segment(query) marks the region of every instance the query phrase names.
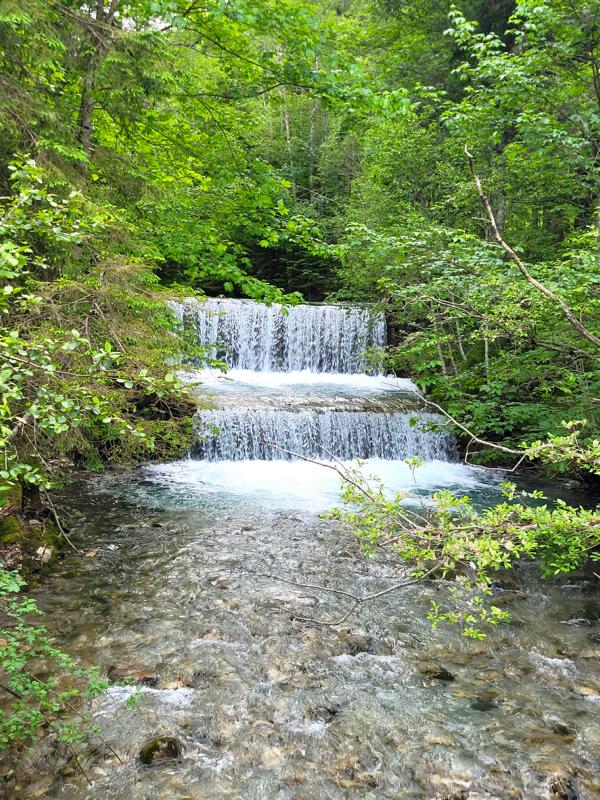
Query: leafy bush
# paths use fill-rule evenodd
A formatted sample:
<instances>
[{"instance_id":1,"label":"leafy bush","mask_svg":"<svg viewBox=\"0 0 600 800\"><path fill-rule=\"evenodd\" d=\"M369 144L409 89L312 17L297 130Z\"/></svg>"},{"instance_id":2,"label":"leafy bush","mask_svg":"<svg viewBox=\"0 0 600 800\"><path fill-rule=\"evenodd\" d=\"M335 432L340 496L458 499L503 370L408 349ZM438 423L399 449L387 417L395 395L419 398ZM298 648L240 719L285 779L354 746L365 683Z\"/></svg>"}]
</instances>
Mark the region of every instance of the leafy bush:
<instances>
[{"instance_id":1,"label":"leafy bush","mask_svg":"<svg viewBox=\"0 0 600 800\"><path fill-rule=\"evenodd\" d=\"M169 367L185 349L185 338L177 338L178 324L155 289L156 277L142 264L104 263L78 280L62 278L47 282L43 279L73 246L83 246L92 231L105 224L102 216L82 211L81 198L73 192L62 201L46 190L43 172L31 159L12 166L12 195L3 199L0 221L0 275L4 286L0 298L0 344L3 350L3 366L0 372L0 451L3 463L0 472L0 491L5 493L19 482L45 490L54 484L64 470L65 457L79 465L96 467L152 454L158 443L160 456L170 454L160 439L161 421L169 432L164 441L175 443L173 424L184 430L195 407ZM174 453L182 452L182 441L172 448Z\"/></svg>"},{"instance_id":2,"label":"leafy bush","mask_svg":"<svg viewBox=\"0 0 600 800\"><path fill-rule=\"evenodd\" d=\"M77 744L83 737L89 722L78 708L80 699L89 699L105 689L108 683L101 679L97 670L83 669L68 655L57 647L44 626L32 623L31 618L42 614L35 601L20 594L25 583L18 574L0 567L0 611L2 622L0 630L0 688L5 696L0 709L0 750L16 746L24 746L36 739L42 729L53 732L59 741L69 746ZM80 724L73 722L74 716L79 716ZM68 719L62 719L66 711L70 714Z\"/></svg>"}]
</instances>

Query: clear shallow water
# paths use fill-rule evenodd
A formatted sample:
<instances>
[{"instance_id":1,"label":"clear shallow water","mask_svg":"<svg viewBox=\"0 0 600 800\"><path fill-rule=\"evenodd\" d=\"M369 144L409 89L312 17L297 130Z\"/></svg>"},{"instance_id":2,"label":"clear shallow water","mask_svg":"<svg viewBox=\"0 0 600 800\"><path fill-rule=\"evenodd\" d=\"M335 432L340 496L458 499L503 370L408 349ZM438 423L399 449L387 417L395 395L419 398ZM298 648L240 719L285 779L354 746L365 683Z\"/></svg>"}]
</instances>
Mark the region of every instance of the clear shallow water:
<instances>
[{"instance_id":1,"label":"clear shallow water","mask_svg":"<svg viewBox=\"0 0 600 800\"><path fill-rule=\"evenodd\" d=\"M553 586L528 578L528 596L509 586L496 599L513 610L514 619L483 642L463 641L453 630L432 633L425 618L432 590L422 586L368 605L339 629L293 621L292 613L331 619L345 607L328 593L289 585L280 578L365 593L386 587L395 577L392 565L362 558L352 537L311 513L334 499L334 486L324 487L326 470L306 464L181 462L85 481L71 489L65 499L83 513L72 534L77 544L95 556L68 557L38 596L63 644L116 679L126 674L147 682L134 709L126 705L133 688L115 688L94 703L94 720L109 746L91 742L82 763L93 783L91 787L49 747L22 763L8 797L60 800L307 800L475 798L596 798L600 796L600 637L598 597L585 582ZM495 494L490 474L440 462L421 470L422 487L459 482L481 498ZM144 740L158 734L177 736L184 749L181 758L144 767L137 757ZM403 465L380 461L368 465L400 487L411 484ZM579 794L567 795L550 790L569 774ZM431 676L443 666L455 679L446 682Z\"/></svg>"},{"instance_id":2,"label":"clear shallow water","mask_svg":"<svg viewBox=\"0 0 600 800\"><path fill-rule=\"evenodd\" d=\"M9 800L355 800L593 800L600 797L600 599L591 581L544 585L532 573L498 585L496 603L510 608L514 618L481 643L462 639L454 629L432 632L426 618L430 600L441 597L432 586L413 587L365 605L340 628L298 621L298 615L332 621L345 610L343 597L297 583L321 585L364 596L398 582L395 564L363 558L353 537L316 514L338 502L339 478L332 470L303 461L184 461L87 480L71 487L62 501L81 513L70 535L86 556L69 555L36 596L61 644L89 664L98 664L115 684L129 674L136 686L114 686L94 702L93 717L102 739L91 737L81 758L90 786L49 737L24 758L5 786ZM198 373L222 412L250 428L269 414L276 433L295 408L302 414L369 413L373 434L382 427L373 418L384 412L419 411L410 382L353 374L364 366L363 347L385 342L384 320L364 310L304 306L284 315L279 307L217 300L201 309L195 300L182 309L204 343L220 342L219 350L236 366L301 371ZM437 458L433 448L430 461L413 475L402 460L368 459L361 471L379 477L392 489L413 490L408 502L429 504L431 491L443 487L470 494L479 505L498 500L498 475ZM176 737L182 756L144 767L138 755L145 742L156 735ZM439 432L422 431L432 448ZM387 431L392 438L405 436L402 428Z\"/></svg>"}]
</instances>

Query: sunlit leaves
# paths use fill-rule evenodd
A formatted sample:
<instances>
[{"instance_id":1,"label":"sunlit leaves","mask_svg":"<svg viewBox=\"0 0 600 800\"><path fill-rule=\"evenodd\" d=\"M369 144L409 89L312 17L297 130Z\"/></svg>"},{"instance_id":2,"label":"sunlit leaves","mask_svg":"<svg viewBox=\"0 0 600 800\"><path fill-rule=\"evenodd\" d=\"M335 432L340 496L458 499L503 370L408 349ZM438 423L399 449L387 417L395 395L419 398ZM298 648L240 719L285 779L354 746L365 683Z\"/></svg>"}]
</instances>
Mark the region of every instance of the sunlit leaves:
<instances>
[{"instance_id":1,"label":"sunlit leaves","mask_svg":"<svg viewBox=\"0 0 600 800\"><path fill-rule=\"evenodd\" d=\"M154 436L136 418L129 396L147 398L149 405L168 402L183 395L183 388L163 363L169 348L161 340L156 372L130 361L113 323L121 330L122 322L149 316L142 346L148 360L152 344L144 339L174 329L175 324L161 299L147 297L157 278L111 264L117 275L72 285L64 279L55 281L57 303L44 282L38 281L53 265L35 252L48 251L56 258L75 243L81 243L91 231L101 231L105 217L84 206L81 197L73 192L61 201L47 190L44 171L30 158L13 165L13 194L3 199L0 209L0 232L4 239L0 248L0 276L3 285L0 294L0 345L3 355L0 376L0 492L4 494L17 483L33 485L45 490L64 479L64 456L83 454L99 466L99 448L107 460L113 447L149 453L154 449ZM123 285L111 290L99 288L122 277ZM173 351L187 348L185 342L172 337ZM115 304L121 316L115 321L110 319ZM117 337L118 344L100 333ZM132 352L136 353L136 342L131 343Z\"/></svg>"}]
</instances>

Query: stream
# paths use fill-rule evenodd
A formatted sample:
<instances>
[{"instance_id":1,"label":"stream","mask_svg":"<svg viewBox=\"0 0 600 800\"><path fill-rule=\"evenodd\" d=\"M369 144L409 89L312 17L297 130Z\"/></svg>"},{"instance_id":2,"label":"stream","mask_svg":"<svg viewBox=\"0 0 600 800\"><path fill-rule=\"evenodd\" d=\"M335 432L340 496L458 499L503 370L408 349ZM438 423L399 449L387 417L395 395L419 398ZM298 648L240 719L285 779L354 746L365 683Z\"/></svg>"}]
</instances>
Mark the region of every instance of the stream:
<instances>
[{"instance_id":1,"label":"stream","mask_svg":"<svg viewBox=\"0 0 600 800\"><path fill-rule=\"evenodd\" d=\"M35 595L61 645L89 664L98 664L115 684L131 675L132 685L114 685L94 702L92 714L102 738L91 737L81 761L90 784L47 739L17 767L8 797L18 800L279 800L505 800L600 799L600 600L593 584L583 579L541 583L532 569L498 587L497 604L509 608L513 617L482 641L464 640L454 628L432 631L426 615L436 589L419 585L363 606L341 627L298 621L297 616L332 620L347 608L344 598L296 584L319 584L361 595L378 591L398 577L393 564L363 557L353 537L319 514L339 502L339 480L334 471L296 457L362 459L362 472L380 477L389 487L412 490L412 502L428 503L433 490L442 487L468 494L480 505L499 498L499 475L462 464L442 420L423 409L410 382L369 373L364 351L385 345L384 318L366 309L300 305L286 314L277 306L216 299L203 304L191 299L175 306L179 314L228 366L231 371L190 370L186 377L214 399L214 409L200 413L188 460L84 479L69 487L61 501L79 512L71 537L88 557L68 555ZM156 736L172 737L178 752L147 765L138 758L144 743ZM404 461L415 454L425 461L414 475Z\"/></svg>"}]
</instances>

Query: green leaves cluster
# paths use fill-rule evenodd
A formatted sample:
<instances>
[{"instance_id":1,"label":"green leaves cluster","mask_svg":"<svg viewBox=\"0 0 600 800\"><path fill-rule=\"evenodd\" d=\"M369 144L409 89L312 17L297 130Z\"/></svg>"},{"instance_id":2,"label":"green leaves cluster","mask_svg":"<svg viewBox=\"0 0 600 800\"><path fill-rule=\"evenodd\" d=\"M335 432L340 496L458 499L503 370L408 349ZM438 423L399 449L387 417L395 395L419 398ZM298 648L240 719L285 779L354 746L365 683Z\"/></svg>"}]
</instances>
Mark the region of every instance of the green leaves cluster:
<instances>
[{"instance_id":1,"label":"green leaves cluster","mask_svg":"<svg viewBox=\"0 0 600 800\"><path fill-rule=\"evenodd\" d=\"M439 594L430 603L428 617L434 628L443 623L458 624L464 635L471 638L484 638L486 629L510 618L507 612L494 604L495 583L502 574L524 560L536 560L543 577L551 578L572 572L590 560L600 561L600 512L573 507L560 500L554 505L543 503L543 494L518 491L515 484L504 484L505 502L478 511L469 498L446 491L435 493L433 506L419 507L418 497L406 492L391 492L378 480L364 478L359 471L339 467L344 506L330 514L357 536L366 554L372 556L385 551L414 580L435 584ZM412 462L408 465L415 470L419 465Z\"/></svg>"},{"instance_id":2,"label":"green leaves cluster","mask_svg":"<svg viewBox=\"0 0 600 800\"><path fill-rule=\"evenodd\" d=\"M519 2L513 5L470 2L445 9L432 2L429 17L416 19L411 3L391 4L379 13L394 44L384 55L388 85L406 87L412 104L406 116L391 120L367 114L363 131L348 128L336 133L340 150L351 142L359 169L342 184L343 204L321 228L339 262L336 298L379 302L390 317L395 335L388 368L415 377L421 387L477 435L513 446L561 435L563 420L588 420L581 438L592 448L600 422L597 400L600 387L600 360L598 351L573 330L557 305L535 290L494 242L489 222L483 215L464 153L465 144L472 151L501 233L526 263L531 274L568 305L592 332L600 330L600 295L597 157L600 147L600 97L595 79L600 61L600 36L597 17L586 2ZM424 65L422 45L428 43L430 62ZM585 472L582 461L573 463L577 472Z\"/></svg>"},{"instance_id":3,"label":"green leaves cluster","mask_svg":"<svg viewBox=\"0 0 600 800\"><path fill-rule=\"evenodd\" d=\"M0 631L0 687L3 692L3 704L0 710L0 751L16 745L23 747L35 740L42 729L50 730L60 742L70 747L79 743L84 737L88 722L80 713L80 724L72 722L80 698L90 699L105 689L108 683L101 678L96 670L83 668L67 654L59 649L43 625L35 622L42 613L34 600L23 595L24 581L18 574L0 567L0 605L3 619ZM64 719L65 712L69 713L71 719Z\"/></svg>"},{"instance_id":4,"label":"green leaves cluster","mask_svg":"<svg viewBox=\"0 0 600 800\"><path fill-rule=\"evenodd\" d=\"M81 197L73 194L62 201L47 190L41 169L29 158L12 169L12 194L4 199L0 219L0 231L3 237L0 264L3 286L0 310L0 344L3 354L0 384L0 498L19 482L46 490L62 477L65 458L98 466L111 458L110 452L153 452L154 438L136 414L135 401L166 416L170 403L182 402L183 390L163 362L169 351L161 342L163 331L177 327L161 299L136 297L144 288L135 269L121 269L122 286L99 276L83 282L39 280L75 246L81 246L89 232L98 229L103 221L81 211ZM131 337L135 329L123 333L122 328L137 323L139 335L149 335L128 352L120 335ZM148 312L157 314L140 329L141 321ZM173 336L172 351L178 353L181 346ZM135 361L141 348L146 355L141 364ZM148 367L156 365L153 375Z\"/></svg>"}]
</instances>

